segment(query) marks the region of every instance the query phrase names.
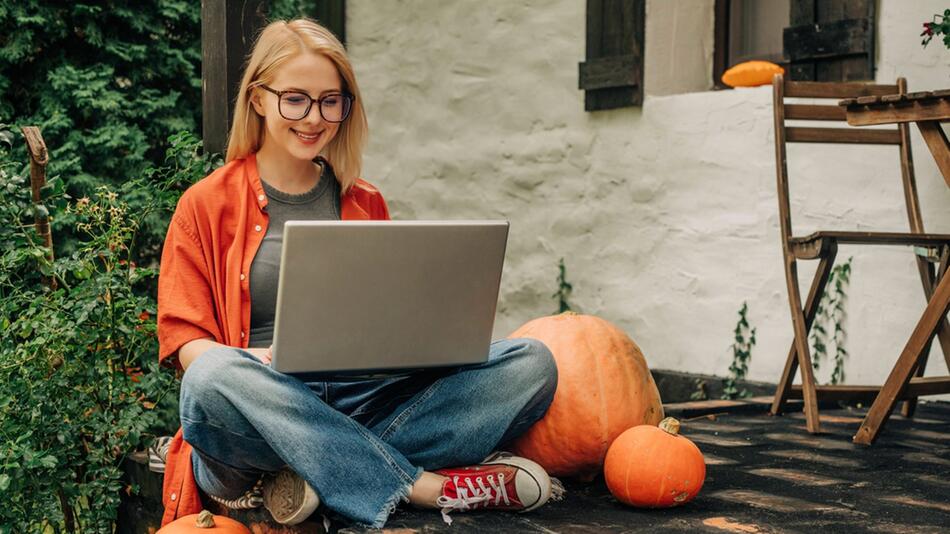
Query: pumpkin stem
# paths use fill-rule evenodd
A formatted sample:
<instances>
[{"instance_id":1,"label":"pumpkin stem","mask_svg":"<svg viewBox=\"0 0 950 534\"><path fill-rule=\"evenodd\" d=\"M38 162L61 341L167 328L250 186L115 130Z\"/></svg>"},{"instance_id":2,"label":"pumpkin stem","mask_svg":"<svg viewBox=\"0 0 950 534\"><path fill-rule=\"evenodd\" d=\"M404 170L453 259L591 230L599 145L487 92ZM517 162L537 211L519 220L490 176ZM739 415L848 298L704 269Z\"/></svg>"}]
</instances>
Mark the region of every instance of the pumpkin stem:
<instances>
[{"instance_id":1,"label":"pumpkin stem","mask_svg":"<svg viewBox=\"0 0 950 534\"><path fill-rule=\"evenodd\" d=\"M210 511L206 510L202 510L197 516L195 526L198 528L211 528L215 527L215 524L213 515Z\"/></svg>"},{"instance_id":2,"label":"pumpkin stem","mask_svg":"<svg viewBox=\"0 0 950 534\"><path fill-rule=\"evenodd\" d=\"M578 313L572 310L569 310L562 312L558 315L567 316L574 316L578 315Z\"/></svg>"},{"instance_id":3,"label":"pumpkin stem","mask_svg":"<svg viewBox=\"0 0 950 534\"><path fill-rule=\"evenodd\" d=\"M658 424L659 428L665 431L670 434L674 435L678 435L681 426L680 422L676 419L672 417L667 417Z\"/></svg>"}]
</instances>

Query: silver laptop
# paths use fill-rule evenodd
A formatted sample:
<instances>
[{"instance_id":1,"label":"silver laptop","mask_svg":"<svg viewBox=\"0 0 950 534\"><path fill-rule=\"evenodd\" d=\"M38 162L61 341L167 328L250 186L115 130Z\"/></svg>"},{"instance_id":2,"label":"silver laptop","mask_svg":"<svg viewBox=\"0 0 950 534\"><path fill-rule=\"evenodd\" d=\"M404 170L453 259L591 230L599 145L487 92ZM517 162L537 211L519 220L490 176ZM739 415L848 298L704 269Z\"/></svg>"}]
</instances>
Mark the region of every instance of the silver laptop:
<instances>
[{"instance_id":1,"label":"silver laptop","mask_svg":"<svg viewBox=\"0 0 950 534\"><path fill-rule=\"evenodd\" d=\"M509 227L508 221L289 221L285 224L279 279L272 362L274 369L306 379L317 379L331 375L363 375L486 362L491 339Z\"/></svg>"}]
</instances>

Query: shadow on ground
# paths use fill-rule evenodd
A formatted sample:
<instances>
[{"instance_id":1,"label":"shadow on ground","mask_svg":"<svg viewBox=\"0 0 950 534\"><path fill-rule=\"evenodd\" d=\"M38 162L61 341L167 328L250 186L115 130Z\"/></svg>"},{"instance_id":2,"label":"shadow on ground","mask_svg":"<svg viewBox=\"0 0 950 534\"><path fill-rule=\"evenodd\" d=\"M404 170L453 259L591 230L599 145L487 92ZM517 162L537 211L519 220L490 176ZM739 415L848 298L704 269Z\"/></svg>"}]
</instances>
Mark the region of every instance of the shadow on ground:
<instances>
[{"instance_id":1,"label":"shadow on ground","mask_svg":"<svg viewBox=\"0 0 950 534\"><path fill-rule=\"evenodd\" d=\"M737 410L743 413L695 414L737 409L712 401L669 406L667 411L682 418L682 433L693 440L705 454L708 478L699 496L684 507L662 510L641 510L625 507L611 497L601 477L588 485L567 480L568 497L526 515L478 512L453 514L454 525L446 525L437 512L401 509L389 519L386 530L392 532L493 532L590 533L643 531L760 533L781 532L878 532L909 533L950 531L950 403L921 403L913 420L893 415L875 445L867 448L850 443L866 410L850 408L826 409L821 411L824 435L808 435L801 412L775 418L765 414L765 403L750 403ZM326 532L318 516L294 529L269 524L266 511L230 514L251 526L255 534ZM377 531L356 529L334 522L330 532L352 533Z\"/></svg>"},{"instance_id":2,"label":"shadow on ground","mask_svg":"<svg viewBox=\"0 0 950 534\"><path fill-rule=\"evenodd\" d=\"M695 441L707 460L707 479L701 494L685 507L663 510L637 510L623 506L613 499L601 478L588 485L567 481L568 495L564 501L552 503L532 514L505 515L494 513L456 514L453 526L448 528L436 514L408 511L392 516L386 528L409 532L432 532L446 530L457 532L513 531L551 533L656 531L757 533L762 532L950 532L950 403L922 403L913 421L894 415L876 444L869 448L850 443L866 411L854 409L823 410L821 420L826 433L816 437L807 433L801 413L778 417L763 415L709 415L683 421L682 433Z\"/></svg>"}]
</instances>

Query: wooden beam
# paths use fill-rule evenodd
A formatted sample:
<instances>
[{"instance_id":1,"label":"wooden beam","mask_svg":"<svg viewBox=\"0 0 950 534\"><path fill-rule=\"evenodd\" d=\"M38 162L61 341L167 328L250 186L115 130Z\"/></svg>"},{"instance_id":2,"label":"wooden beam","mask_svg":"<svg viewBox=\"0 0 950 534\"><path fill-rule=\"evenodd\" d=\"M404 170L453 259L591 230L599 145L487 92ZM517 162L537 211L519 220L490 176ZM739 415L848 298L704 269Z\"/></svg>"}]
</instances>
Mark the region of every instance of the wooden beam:
<instances>
[{"instance_id":1,"label":"wooden beam","mask_svg":"<svg viewBox=\"0 0 950 534\"><path fill-rule=\"evenodd\" d=\"M202 34L202 130L203 144L206 152L225 152L229 129L245 60L250 51L257 34L265 23L266 0L201 0Z\"/></svg>"},{"instance_id":2,"label":"wooden beam","mask_svg":"<svg viewBox=\"0 0 950 534\"><path fill-rule=\"evenodd\" d=\"M864 421L853 439L853 443L871 445L888 419L898 399L904 396L909 384L926 379L910 379L917 367L924 347L929 347L939 325L946 315L950 304L950 277L944 276L937 286L926 308L880 392L875 399ZM938 384L932 388L938 391L950 392L950 384ZM915 396L920 396L920 392L914 391Z\"/></svg>"},{"instance_id":3,"label":"wooden beam","mask_svg":"<svg viewBox=\"0 0 950 534\"><path fill-rule=\"evenodd\" d=\"M54 257L51 230L48 212L42 201L42 189L46 183L46 169L49 162L49 153L44 139L39 128L35 126L23 126L21 130L25 138L30 156L30 175L32 199L34 210L34 222L35 228L47 249L46 259L52 264ZM56 279L42 274L41 279L43 284L55 290L57 286Z\"/></svg>"},{"instance_id":4,"label":"wooden beam","mask_svg":"<svg viewBox=\"0 0 950 534\"><path fill-rule=\"evenodd\" d=\"M714 25L713 84L714 88L719 89L732 89L721 81L722 76L728 67L729 47L729 30L730 10L731 0L715 0Z\"/></svg>"},{"instance_id":5,"label":"wooden beam","mask_svg":"<svg viewBox=\"0 0 950 534\"><path fill-rule=\"evenodd\" d=\"M785 120L807 120L830 121L845 121L847 117L845 109L839 106L821 105L791 104L785 104Z\"/></svg>"},{"instance_id":6,"label":"wooden beam","mask_svg":"<svg viewBox=\"0 0 950 534\"><path fill-rule=\"evenodd\" d=\"M803 81L789 81L786 77L784 92L785 98L837 98L844 99L862 96L880 96L898 93L899 89L896 84L837 83L827 83Z\"/></svg>"},{"instance_id":7,"label":"wooden beam","mask_svg":"<svg viewBox=\"0 0 950 534\"><path fill-rule=\"evenodd\" d=\"M346 42L345 19L346 21L346 5L345 0L322 0L317 3L314 16L319 23L330 29L345 46Z\"/></svg>"},{"instance_id":8,"label":"wooden beam","mask_svg":"<svg viewBox=\"0 0 950 534\"><path fill-rule=\"evenodd\" d=\"M877 397L883 386L849 385L824 385L816 387L819 399L827 401L838 401L872 403ZM937 377L915 378L910 380L906 388L898 397L899 399L942 394L950 392L950 377L939 376ZM802 386L793 384L788 399L802 399Z\"/></svg>"},{"instance_id":9,"label":"wooden beam","mask_svg":"<svg viewBox=\"0 0 950 534\"><path fill-rule=\"evenodd\" d=\"M950 185L950 142L937 121L922 121L917 123L918 128L923 137L935 160L939 169L949 187Z\"/></svg>"},{"instance_id":10,"label":"wooden beam","mask_svg":"<svg viewBox=\"0 0 950 534\"><path fill-rule=\"evenodd\" d=\"M863 130L852 128L822 128L800 127L786 127L786 142L815 143L844 143L867 144L891 144L896 145L900 144L900 135L898 131L890 129L884 130Z\"/></svg>"},{"instance_id":11,"label":"wooden beam","mask_svg":"<svg viewBox=\"0 0 950 534\"><path fill-rule=\"evenodd\" d=\"M805 322L805 331L810 332L819 305L835 261L837 250L837 245L832 243L826 255L822 257L810 288L803 311ZM793 340L788 354L782 376L777 387L770 410L771 415L777 415L783 412L786 402L793 387L792 383L798 370L797 343ZM800 398L803 397L800 386L798 386Z\"/></svg>"},{"instance_id":12,"label":"wooden beam","mask_svg":"<svg viewBox=\"0 0 950 534\"><path fill-rule=\"evenodd\" d=\"M880 104L872 106L864 106L857 104L848 107L847 115L848 123L853 126L860 126L909 122L945 120L950 114L950 99L940 99L935 101L917 102L912 101L896 104Z\"/></svg>"}]
</instances>

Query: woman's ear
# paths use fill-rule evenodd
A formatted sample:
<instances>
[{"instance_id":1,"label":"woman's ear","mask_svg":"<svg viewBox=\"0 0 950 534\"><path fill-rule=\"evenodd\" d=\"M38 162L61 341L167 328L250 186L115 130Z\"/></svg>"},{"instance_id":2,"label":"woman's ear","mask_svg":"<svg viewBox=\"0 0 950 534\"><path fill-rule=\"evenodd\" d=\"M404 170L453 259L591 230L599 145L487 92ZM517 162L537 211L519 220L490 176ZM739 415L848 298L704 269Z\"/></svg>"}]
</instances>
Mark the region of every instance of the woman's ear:
<instances>
[{"instance_id":1,"label":"woman's ear","mask_svg":"<svg viewBox=\"0 0 950 534\"><path fill-rule=\"evenodd\" d=\"M265 117L264 107L262 99L262 93L255 88L251 88L250 91L249 100L254 109L261 117Z\"/></svg>"}]
</instances>

